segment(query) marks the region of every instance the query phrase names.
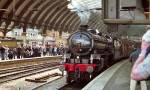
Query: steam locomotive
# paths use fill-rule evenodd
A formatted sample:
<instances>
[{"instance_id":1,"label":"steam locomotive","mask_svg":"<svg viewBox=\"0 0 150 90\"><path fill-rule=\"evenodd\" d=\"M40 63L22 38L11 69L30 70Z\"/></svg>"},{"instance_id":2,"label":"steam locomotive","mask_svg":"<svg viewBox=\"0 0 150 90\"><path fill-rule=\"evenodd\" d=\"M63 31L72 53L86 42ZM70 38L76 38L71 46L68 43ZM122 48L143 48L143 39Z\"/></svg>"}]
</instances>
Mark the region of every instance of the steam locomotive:
<instances>
[{"instance_id":1,"label":"steam locomotive","mask_svg":"<svg viewBox=\"0 0 150 90\"><path fill-rule=\"evenodd\" d=\"M64 68L67 73L67 83L71 83L73 81L89 81L97 75L102 69L106 67L110 67L115 61L116 60L118 60L129 55L129 53L132 49L129 47L131 46L128 40L123 40L111 38L111 36L101 33L97 32L96 30L88 29L88 26L81 26L78 31L77 31L70 35L70 36L68 39L68 49L64 55L64 65L63 63Z\"/></svg>"}]
</instances>

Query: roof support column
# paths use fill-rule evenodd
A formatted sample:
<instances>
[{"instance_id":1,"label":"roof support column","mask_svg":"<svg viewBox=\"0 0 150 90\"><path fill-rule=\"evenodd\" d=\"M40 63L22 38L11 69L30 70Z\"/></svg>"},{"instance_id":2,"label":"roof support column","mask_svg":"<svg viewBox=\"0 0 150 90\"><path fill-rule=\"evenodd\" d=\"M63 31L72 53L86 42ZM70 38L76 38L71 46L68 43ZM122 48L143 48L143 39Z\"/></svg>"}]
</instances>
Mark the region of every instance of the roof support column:
<instances>
[{"instance_id":1,"label":"roof support column","mask_svg":"<svg viewBox=\"0 0 150 90\"><path fill-rule=\"evenodd\" d=\"M23 46L26 46L27 41L26 43L27 39L26 36L27 32L26 34L27 29L27 25L25 24L23 24L23 31L22 35L23 39Z\"/></svg>"},{"instance_id":2,"label":"roof support column","mask_svg":"<svg viewBox=\"0 0 150 90\"><path fill-rule=\"evenodd\" d=\"M44 48L46 44L45 42L47 42L45 40L47 35L46 30L47 32L47 28L43 28L42 33L43 39L42 44Z\"/></svg>"},{"instance_id":3,"label":"roof support column","mask_svg":"<svg viewBox=\"0 0 150 90\"><path fill-rule=\"evenodd\" d=\"M103 5L102 3L103 7L102 5L103 9L103 18L106 19L119 19L120 17L120 0L103 0Z\"/></svg>"},{"instance_id":4,"label":"roof support column","mask_svg":"<svg viewBox=\"0 0 150 90\"><path fill-rule=\"evenodd\" d=\"M8 26L9 25L9 21L5 21L5 28L3 30L3 34L5 38L6 36L6 35L8 31L7 25Z\"/></svg>"},{"instance_id":5,"label":"roof support column","mask_svg":"<svg viewBox=\"0 0 150 90\"><path fill-rule=\"evenodd\" d=\"M103 4L102 8L103 6L103 19L119 19L120 17L120 0L103 0L102 4L103 2L102 6ZM113 25L109 24L108 27L108 32L114 32L118 31L118 25L116 24L117 25Z\"/></svg>"}]
</instances>

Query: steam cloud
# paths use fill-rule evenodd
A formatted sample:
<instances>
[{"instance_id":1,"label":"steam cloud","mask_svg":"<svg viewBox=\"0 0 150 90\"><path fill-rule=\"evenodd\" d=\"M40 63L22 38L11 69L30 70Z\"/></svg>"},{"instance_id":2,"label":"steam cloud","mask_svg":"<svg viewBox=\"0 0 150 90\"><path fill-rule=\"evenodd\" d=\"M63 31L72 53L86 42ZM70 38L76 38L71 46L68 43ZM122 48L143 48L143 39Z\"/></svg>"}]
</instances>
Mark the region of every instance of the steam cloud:
<instances>
[{"instance_id":1,"label":"steam cloud","mask_svg":"<svg viewBox=\"0 0 150 90\"><path fill-rule=\"evenodd\" d=\"M81 21L81 25L87 25L88 22L90 18L91 13L87 11L82 11L84 12L77 12L78 16L79 16Z\"/></svg>"}]
</instances>

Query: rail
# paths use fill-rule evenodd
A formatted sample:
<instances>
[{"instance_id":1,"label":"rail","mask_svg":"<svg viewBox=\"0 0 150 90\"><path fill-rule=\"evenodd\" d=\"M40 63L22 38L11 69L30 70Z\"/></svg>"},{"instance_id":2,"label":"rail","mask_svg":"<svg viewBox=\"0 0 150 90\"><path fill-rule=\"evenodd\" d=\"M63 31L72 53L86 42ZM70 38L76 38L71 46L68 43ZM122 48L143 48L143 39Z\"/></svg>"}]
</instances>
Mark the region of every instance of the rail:
<instances>
[{"instance_id":1,"label":"rail","mask_svg":"<svg viewBox=\"0 0 150 90\"><path fill-rule=\"evenodd\" d=\"M131 78L130 83L130 90L138 90L136 89L138 85L138 81L132 80ZM139 81L141 89L139 90L148 90L148 88L146 82L147 81Z\"/></svg>"},{"instance_id":2,"label":"rail","mask_svg":"<svg viewBox=\"0 0 150 90\"><path fill-rule=\"evenodd\" d=\"M62 56L50 56L46 57L41 57L27 58L22 59L8 60L0 61L0 69L10 68L23 66L36 64L40 64L48 62L57 61L59 61L60 60Z\"/></svg>"},{"instance_id":3,"label":"rail","mask_svg":"<svg viewBox=\"0 0 150 90\"><path fill-rule=\"evenodd\" d=\"M2 69L3 70L0 69L1 74L0 75L0 83L1 83L13 80L27 76L43 72L48 71L50 70L59 68L59 64L56 62L49 62L51 63L46 63L37 65L33 65L21 67L18 67L10 69L4 69L6 70Z\"/></svg>"}]
</instances>

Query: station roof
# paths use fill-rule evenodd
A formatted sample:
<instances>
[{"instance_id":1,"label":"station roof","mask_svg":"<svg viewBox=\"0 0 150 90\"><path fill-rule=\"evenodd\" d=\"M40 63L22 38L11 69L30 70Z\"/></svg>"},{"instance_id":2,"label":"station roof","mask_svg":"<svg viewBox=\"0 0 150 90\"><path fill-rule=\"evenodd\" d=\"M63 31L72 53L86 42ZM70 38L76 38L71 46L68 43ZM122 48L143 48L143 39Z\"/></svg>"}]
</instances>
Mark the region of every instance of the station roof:
<instances>
[{"instance_id":1,"label":"station roof","mask_svg":"<svg viewBox=\"0 0 150 90\"><path fill-rule=\"evenodd\" d=\"M71 11L67 8L70 7L67 5L71 2L73 2L74 6L76 6L76 9L80 9L81 12L82 10L86 11L85 9L89 10L95 8L101 8L101 0L0 0L0 25L1 23L0 29L4 31L10 30L16 27L22 27L24 26L41 28L43 29L50 30L52 29L60 31L73 31L77 29L81 23L80 19L76 12ZM106 28L107 26L101 21L101 17L100 10L96 10L98 11L94 11L98 14L96 16L92 15L92 16L88 23L89 26L92 27L102 30ZM145 2L149 2L149 0L142 0L145 9L143 10L147 11L147 8L150 6L145 3Z\"/></svg>"},{"instance_id":2,"label":"station roof","mask_svg":"<svg viewBox=\"0 0 150 90\"><path fill-rule=\"evenodd\" d=\"M68 9L67 5L69 4L69 1L65 0L0 0L0 25L1 23L0 29L5 31L7 30L11 30L12 28L19 27L27 26L31 27L35 27L49 30L54 29L54 30L71 31L77 29L80 24L80 19L76 12L72 12ZM91 27L100 28L102 27L98 25L97 24L97 19L93 20L88 23ZM88 2L84 2L84 3L88 3L91 2L90 0L86 0ZM84 0L82 0L82 1L86 1Z\"/></svg>"}]
</instances>

